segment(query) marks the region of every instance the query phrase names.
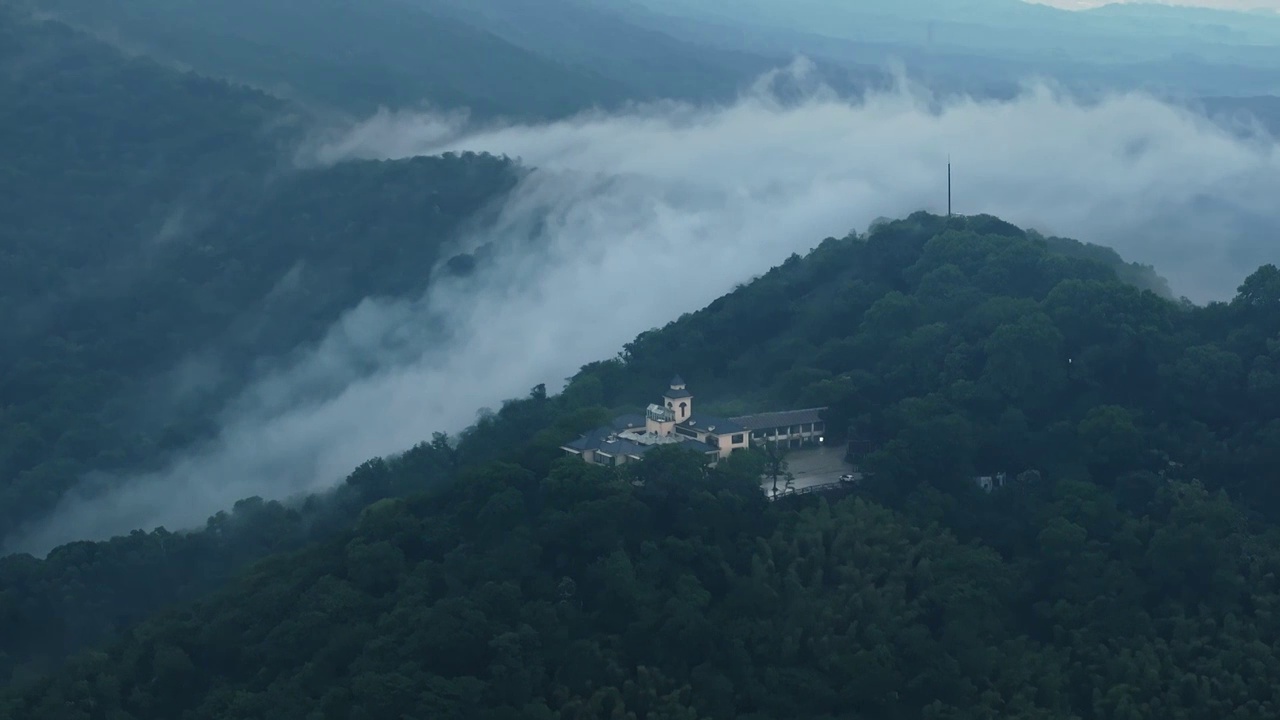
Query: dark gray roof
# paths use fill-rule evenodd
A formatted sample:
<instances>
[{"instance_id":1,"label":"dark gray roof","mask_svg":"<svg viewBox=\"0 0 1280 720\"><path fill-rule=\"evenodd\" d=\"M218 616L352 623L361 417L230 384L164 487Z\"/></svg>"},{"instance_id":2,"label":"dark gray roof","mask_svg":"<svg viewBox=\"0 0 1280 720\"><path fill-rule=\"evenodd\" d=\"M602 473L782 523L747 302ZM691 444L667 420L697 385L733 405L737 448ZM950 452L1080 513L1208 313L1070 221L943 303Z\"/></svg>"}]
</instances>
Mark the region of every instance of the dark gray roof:
<instances>
[{"instance_id":1,"label":"dark gray roof","mask_svg":"<svg viewBox=\"0 0 1280 720\"><path fill-rule=\"evenodd\" d=\"M616 438L612 441L606 441L602 443L597 447L593 449L598 452L602 452L615 457L621 455L641 456L653 446L645 445L640 444L625 438Z\"/></svg>"},{"instance_id":2,"label":"dark gray roof","mask_svg":"<svg viewBox=\"0 0 1280 720\"><path fill-rule=\"evenodd\" d=\"M685 389L668 389L664 394L664 398L671 399L680 399L692 397L692 393Z\"/></svg>"},{"instance_id":3,"label":"dark gray roof","mask_svg":"<svg viewBox=\"0 0 1280 720\"><path fill-rule=\"evenodd\" d=\"M702 414L696 414L678 425L686 428L712 432L717 435L744 432L746 428L731 419Z\"/></svg>"},{"instance_id":4,"label":"dark gray roof","mask_svg":"<svg viewBox=\"0 0 1280 720\"><path fill-rule=\"evenodd\" d=\"M670 385L674 387L677 386L682 386L686 384L684 380L678 375L675 375L670 382Z\"/></svg>"},{"instance_id":5,"label":"dark gray roof","mask_svg":"<svg viewBox=\"0 0 1280 720\"><path fill-rule=\"evenodd\" d=\"M756 414L732 418L733 421L752 431L809 423L822 422L821 413L827 409L826 407L770 412Z\"/></svg>"},{"instance_id":6,"label":"dark gray roof","mask_svg":"<svg viewBox=\"0 0 1280 720\"><path fill-rule=\"evenodd\" d=\"M645 427L646 423L645 417L640 414L627 414L616 417L612 422L612 427L619 432L631 429L637 429Z\"/></svg>"},{"instance_id":7,"label":"dark gray roof","mask_svg":"<svg viewBox=\"0 0 1280 720\"><path fill-rule=\"evenodd\" d=\"M703 453L719 452L718 448L709 444L690 438L683 438L683 442L680 447L685 447ZM651 447L659 447L657 446L648 446Z\"/></svg>"},{"instance_id":8,"label":"dark gray roof","mask_svg":"<svg viewBox=\"0 0 1280 720\"><path fill-rule=\"evenodd\" d=\"M575 450L580 452L588 450L593 450L600 445L604 443L607 438L616 432L610 427L606 426L597 428L562 446L565 448Z\"/></svg>"},{"instance_id":9,"label":"dark gray roof","mask_svg":"<svg viewBox=\"0 0 1280 720\"><path fill-rule=\"evenodd\" d=\"M591 450L603 452L611 456L626 455L642 455L649 447L617 435L612 426L602 426L585 434L579 438L563 446L580 452Z\"/></svg>"}]
</instances>

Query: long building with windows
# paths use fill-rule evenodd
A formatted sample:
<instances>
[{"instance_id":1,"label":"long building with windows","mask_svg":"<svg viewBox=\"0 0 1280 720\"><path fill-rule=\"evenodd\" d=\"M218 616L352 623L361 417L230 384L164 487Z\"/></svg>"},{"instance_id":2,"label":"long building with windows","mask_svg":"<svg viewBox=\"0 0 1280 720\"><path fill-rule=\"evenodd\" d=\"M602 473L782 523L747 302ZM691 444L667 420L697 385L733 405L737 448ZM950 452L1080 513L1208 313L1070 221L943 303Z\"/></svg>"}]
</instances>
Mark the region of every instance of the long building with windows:
<instances>
[{"instance_id":1,"label":"long building with windows","mask_svg":"<svg viewBox=\"0 0 1280 720\"><path fill-rule=\"evenodd\" d=\"M793 449L821 445L825 440L825 423L821 416L826 407L770 412L732 418L732 421L744 427L750 434L752 444L761 445L768 443Z\"/></svg>"},{"instance_id":2,"label":"long building with windows","mask_svg":"<svg viewBox=\"0 0 1280 720\"><path fill-rule=\"evenodd\" d=\"M598 428L563 446L563 450L594 464L619 465L639 459L654 447L676 444L704 454L711 463L752 445L771 443L792 448L822 444L825 425L820 417L824 408L764 413L733 418L725 418L693 412L693 394L678 375L672 379L660 403L650 404L643 415L626 415L618 417L609 425Z\"/></svg>"}]
</instances>

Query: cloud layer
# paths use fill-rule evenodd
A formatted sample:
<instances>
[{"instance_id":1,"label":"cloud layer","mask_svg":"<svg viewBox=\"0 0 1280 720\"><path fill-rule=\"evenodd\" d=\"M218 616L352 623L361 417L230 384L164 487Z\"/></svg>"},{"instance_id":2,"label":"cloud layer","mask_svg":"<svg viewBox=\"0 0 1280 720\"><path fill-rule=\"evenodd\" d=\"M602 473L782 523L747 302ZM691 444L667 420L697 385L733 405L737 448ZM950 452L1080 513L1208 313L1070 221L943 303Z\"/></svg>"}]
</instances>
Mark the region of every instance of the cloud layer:
<instances>
[{"instance_id":1,"label":"cloud layer","mask_svg":"<svg viewBox=\"0 0 1280 720\"><path fill-rule=\"evenodd\" d=\"M440 430L455 432L473 421L476 411L544 382L554 389L585 362L611 356L638 333L696 309L787 257L883 216L896 217L921 209L945 211L947 157L953 161L957 212L989 213L1048 232L1114 246L1129 259L1155 264L1178 292L1199 301L1228 297L1257 264L1276 260L1274 197L1280 197L1280 153L1271 138L1239 138L1187 112L1132 94L1081 106L1045 87L1033 87L1011 102L937 101L906 86L853 103L817 89L800 102L780 102L770 89L778 80L804 80L803 62L727 106L650 105L619 114L592 114L545 125L472 128L460 117L383 113L308 152L310 162L399 157L466 150L507 154L535 167L493 224L463 242L492 243L498 252L477 277L435 282L426 298L394 303L365 301L299 362L264 378L229 407L221 439L158 474L128 479L114 491L90 500L77 495L10 549L43 552L64 541L102 538L140 528L189 528L246 495L282 498L331 487L361 461L404 449ZM318 384L342 388L302 406L293 400Z\"/></svg>"}]
</instances>

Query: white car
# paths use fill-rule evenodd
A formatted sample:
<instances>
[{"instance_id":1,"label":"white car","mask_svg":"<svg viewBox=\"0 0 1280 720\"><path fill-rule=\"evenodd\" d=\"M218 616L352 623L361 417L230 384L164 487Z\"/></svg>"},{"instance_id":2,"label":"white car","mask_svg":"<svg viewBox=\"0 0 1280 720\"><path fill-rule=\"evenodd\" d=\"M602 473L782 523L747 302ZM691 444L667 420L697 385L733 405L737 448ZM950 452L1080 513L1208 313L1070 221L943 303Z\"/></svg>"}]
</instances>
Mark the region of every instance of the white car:
<instances>
[{"instance_id":1,"label":"white car","mask_svg":"<svg viewBox=\"0 0 1280 720\"><path fill-rule=\"evenodd\" d=\"M847 474L842 474L839 478L839 482L852 482L855 480L855 476L852 474L845 473Z\"/></svg>"}]
</instances>

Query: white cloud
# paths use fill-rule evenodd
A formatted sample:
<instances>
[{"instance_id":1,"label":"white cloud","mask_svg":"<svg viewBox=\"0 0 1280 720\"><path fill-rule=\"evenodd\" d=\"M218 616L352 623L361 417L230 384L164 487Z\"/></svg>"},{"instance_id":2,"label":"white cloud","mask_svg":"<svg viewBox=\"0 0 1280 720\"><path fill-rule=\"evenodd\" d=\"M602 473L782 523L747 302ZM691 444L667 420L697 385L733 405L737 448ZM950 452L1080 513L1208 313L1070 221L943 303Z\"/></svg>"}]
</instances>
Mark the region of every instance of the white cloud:
<instances>
[{"instance_id":1,"label":"white cloud","mask_svg":"<svg viewBox=\"0 0 1280 720\"><path fill-rule=\"evenodd\" d=\"M1199 300L1227 297L1253 266L1276 257L1267 237L1238 236L1223 229L1228 221L1275 228L1274 198L1280 195L1280 153L1268 138L1241 139L1148 97L1129 95L1081 106L1037 86L1012 102L951 101L935 113L927 109L930 99L905 90L875 95L856 105L821 92L805 102L784 104L759 91L730 106L700 108L662 103L617 114L591 114L546 125L470 128L459 118L381 113L335 141L311 149L309 158L329 162L348 157L400 157L463 149L507 154L537 168L519 187L496 224L470 240L496 243L497 259L467 283L441 281L419 302L361 304L304 361L264 379L232 406L220 442L156 475L129 479L120 489L91 501L73 497L15 547L39 551L71 539L104 537L138 527L189 528L246 495L280 498L330 487L368 457L400 451L438 430L457 431L472 421L476 411L545 381L552 388L586 362L611 356L636 334L701 306L794 253L882 216L900 216L919 209L945 210L945 164L949 154L955 165L957 212L994 214L1055 233L1113 245L1129 258L1156 264L1178 291ZM303 388L338 387L323 400L297 404ZM529 240L541 220L542 239Z\"/></svg>"}]
</instances>

